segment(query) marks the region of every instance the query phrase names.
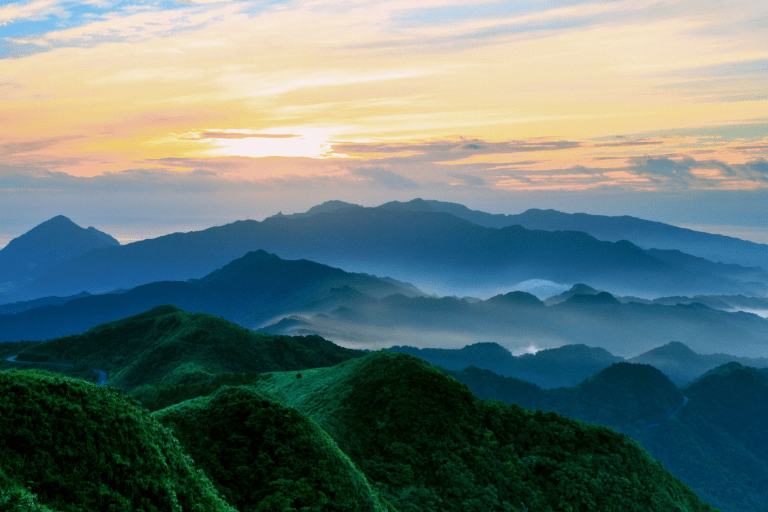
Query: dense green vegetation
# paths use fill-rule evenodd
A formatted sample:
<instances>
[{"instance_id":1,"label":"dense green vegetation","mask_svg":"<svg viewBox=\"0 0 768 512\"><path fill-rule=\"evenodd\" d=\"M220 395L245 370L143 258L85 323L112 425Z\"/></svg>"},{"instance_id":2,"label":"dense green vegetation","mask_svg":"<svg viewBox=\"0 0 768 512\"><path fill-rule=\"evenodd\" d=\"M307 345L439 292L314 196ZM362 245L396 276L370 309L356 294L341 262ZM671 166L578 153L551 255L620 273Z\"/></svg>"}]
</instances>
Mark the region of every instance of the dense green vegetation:
<instances>
[{"instance_id":1,"label":"dense green vegetation","mask_svg":"<svg viewBox=\"0 0 768 512\"><path fill-rule=\"evenodd\" d=\"M188 401L155 413L155 418L173 429L175 435L230 503L240 512L323 511L383 512L387 510L360 471L320 427L297 411L278 402L275 398L249 388L226 386L212 395Z\"/></svg>"},{"instance_id":2,"label":"dense green vegetation","mask_svg":"<svg viewBox=\"0 0 768 512\"><path fill-rule=\"evenodd\" d=\"M316 420L400 511L432 510L482 511L491 510L710 510L695 495L628 438L602 427L592 426L551 413L534 412L496 402L479 400L463 385L420 360L404 354L379 352L329 368L303 371L298 379L295 372L286 372L258 382L259 389L271 392Z\"/></svg>"},{"instance_id":3,"label":"dense green vegetation","mask_svg":"<svg viewBox=\"0 0 768 512\"><path fill-rule=\"evenodd\" d=\"M12 478L0 481L6 503L30 502L62 511L111 510L94 499L115 499L115 510L153 510L149 504L133 505L135 484L120 486L110 480L91 498L91 488L69 491L64 484L75 478L89 480L84 471L98 470L122 478L127 470L153 473L151 457L134 458L144 449L136 437L151 439L153 454L184 475L143 480L142 499L155 500L151 492L170 478L170 485L191 485L212 500L222 498L239 511L294 510L500 511L597 510L712 510L628 438L602 427L592 426L551 413L536 412L479 399L453 378L411 355L383 352L368 354L341 348L316 336L294 338L253 333L211 315L189 314L168 305L93 329L82 335L18 346L20 360L53 361L78 365L50 369L71 372L100 368L110 373L108 383L137 398L174 432L164 430L120 391L34 370L16 370L0 374L7 378L63 382L42 405L26 410L26 423L43 422L42 433L54 428L46 415L71 417L87 426L76 433L53 433L48 456L62 466L51 465L44 477L17 475L18 457L0 466ZM641 372L621 388L621 371L612 376L613 390L597 400L606 401L647 388L647 375ZM665 398L640 414L655 417L679 397L678 389L654 386ZM115 413L109 408L129 408L124 422L133 438L112 427ZM585 395L602 381L595 378L581 386ZM92 434L88 423L108 426ZM59 475L64 466L84 469ZM90 401L98 404L93 411L81 407ZM186 499L181 489L175 491L179 500ZM25 439L20 446L39 446ZM181 455L177 439L190 459ZM29 437L39 433L31 426Z\"/></svg>"},{"instance_id":4,"label":"dense green vegetation","mask_svg":"<svg viewBox=\"0 0 768 512\"><path fill-rule=\"evenodd\" d=\"M73 512L107 511L120 512L131 510L156 511L234 511L221 498L210 482L183 452L176 439L144 410L118 391L38 370L0 371L0 510L27 510Z\"/></svg>"},{"instance_id":5,"label":"dense green vegetation","mask_svg":"<svg viewBox=\"0 0 768 512\"><path fill-rule=\"evenodd\" d=\"M121 389L140 400L153 410L180 401L212 392L222 384L243 384L257 378L257 372L299 369L333 365L365 353L340 347L317 336L298 337L276 336L253 332L211 315L186 313L172 306L160 306L144 313L98 326L83 334L19 346L18 361L49 361L79 365L69 370L57 366L56 371L80 371L92 378L92 367L108 372L108 384Z\"/></svg>"},{"instance_id":6,"label":"dense green vegetation","mask_svg":"<svg viewBox=\"0 0 768 512\"><path fill-rule=\"evenodd\" d=\"M669 470L698 493L701 498L728 512L768 511L768 432L765 428L768 418L765 406L768 401L768 377L765 370L747 368L733 362L709 371L686 388L678 389L658 371L648 366L624 363L613 365L576 387L547 390L517 379L498 376L489 371L472 368L450 373L468 386L478 396L488 399L498 399L530 408L553 411L586 421L605 425L633 437Z\"/></svg>"}]
</instances>

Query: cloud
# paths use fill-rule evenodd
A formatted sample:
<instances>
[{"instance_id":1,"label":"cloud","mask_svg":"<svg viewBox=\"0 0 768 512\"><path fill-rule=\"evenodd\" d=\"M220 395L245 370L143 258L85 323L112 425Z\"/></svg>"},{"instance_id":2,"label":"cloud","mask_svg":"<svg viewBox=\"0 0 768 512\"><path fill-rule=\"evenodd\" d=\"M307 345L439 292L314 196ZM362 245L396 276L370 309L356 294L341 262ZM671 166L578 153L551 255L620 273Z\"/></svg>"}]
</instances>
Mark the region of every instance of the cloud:
<instances>
[{"instance_id":1,"label":"cloud","mask_svg":"<svg viewBox=\"0 0 768 512\"><path fill-rule=\"evenodd\" d=\"M457 178L463 181L465 185L476 187L484 187L488 185L488 182L484 179L478 176L473 175L459 174L450 174L451 177Z\"/></svg>"},{"instance_id":2,"label":"cloud","mask_svg":"<svg viewBox=\"0 0 768 512\"><path fill-rule=\"evenodd\" d=\"M80 136L63 136L61 137L57 137L42 139L28 141L10 142L0 144L0 155L5 156L34 152L54 146L62 142L83 138Z\"/></svg>"},{"instance_id":3,"label":"cloud","mask_svg":"<svg viewBox=\"0 0 768 512\"><path fill-rule=\"evenodd\" d=\"M674 179L683 182L691 177L690 171L692 167L696 165L696 161L691 158L686 157L676 160L668 157L650 158L643 157L635 159L633 169L640 173L655 176Z\"/></svg>"},{"instance_id":4,"label":"cloud","mask_svg":"<svg viewBox=\"0 0 768 512\"><path fill-rule=\"evenodd\" d=\"M293 138L300 137L300 135L292 134L277 134L255 133L229 132L218 132L210 131L200 133L199 138L209 138L232 139L259 138Z\"/></svg>"},{"instance_id":5,"label":"cloud","mask_svg":"<svg viewBox=\"0 0 768 512\"><path fill-rule=\"evenodd\" d=\"M333 151L338 154L359 155L366 155L372 159L379 158L383 160L404 161L440 162L456 161L479 155L508 154L547 151L560 151L579 147L583 143L575 141L536 139L499 142L490 142L477 139L460 139L456 140L439 140L414 143L339 143L333 144Z\"/></svg>"},{"instance_id":6,"label":"cloud","mask_svg":"<svg viewBox=\"0 0 768 512\"><path fill-rule=\"evenodd\" d=\"M23 20L38 20L54 14L62 14L63 10L60 5L63 0L39 0L27 3L17 2L2 2L7 5L0 5L0 26Z\"/></svg>"},{"instance_id":7,"label":"cloud","mask_svg":"<svg viewBox=\"0 0 768 512\"><path fill-rule=\"evenodd\" d=\"M602 142L594 144L594 147L633 147L644 146L663 145L665 141L661 140L622 140L624 141L610 142Z\"/></svg>"},{"instance_id":8,"label":"cloud","mask_svg":"<svg viewBox=\"0 0 768 512\"><path fill-rule=\"evenodd\" d=\"M353 173L356 176L365 178L371 180L375 186L381 186L393 190L412 190L420 188L420 185L415 181L390 171L384 169L374 168L363 168L354 170Z\"/></svg>"}]
</instances>

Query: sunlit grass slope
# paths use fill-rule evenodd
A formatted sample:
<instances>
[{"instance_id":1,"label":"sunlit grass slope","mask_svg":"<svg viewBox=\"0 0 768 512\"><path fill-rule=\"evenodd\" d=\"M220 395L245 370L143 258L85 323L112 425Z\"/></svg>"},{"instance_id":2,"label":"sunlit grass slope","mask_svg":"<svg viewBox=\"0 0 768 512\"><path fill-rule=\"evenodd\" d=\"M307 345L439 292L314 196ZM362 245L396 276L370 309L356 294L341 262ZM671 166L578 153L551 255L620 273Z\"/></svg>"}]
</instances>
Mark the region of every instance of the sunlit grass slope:
<instances>
[{"instance_id":1,"label":"sunlit grass slope","mask_svg":"<svg viewBox=\"0 0 768 512\"><path fill-rule=\"evenodd\" d=\"M108 385L120 388L138 399L148 408L157 409L192 397L210 393L223 384L246 384L258 378L258 372L288 370L330 366L365 353L342 348L318 336L296 337L270 335L255 333L215 316L204 314L190 314L172 306L159 306L144 313L98 326L81 335L71 336L28 345L18 352L18 359L24 361L48 361L78 365L83 368L97 368L108 372Z\"/></svg>"},{"instance_id":2,"label":"sunlit grass slope","mask_svg":"<svg viewBox=\"0 0 768 512\"><path fill-rule=\"evenodd\" d=\"M0 372L0 510L83 512L99 511L118 512L137 510L148 512L216 511L233 512L202 472L196 469L169 430L165 429L137 404L116 390L41 371L11 371Z\"/></svg>"},{"instance_id":3,"label":"sunlit grass slope","mask_svg":"<svg viewBox=\"0 0 768 512\"><path fill-rule=\"evenodd\" d=\"M631 439L600 426L592 426L551 413L535 412L477 398L463 385L419 359L403 354L379 352L329 368L275 374L257 383L259 389L270 392L317 421L400 511L439 510L461 511L562 510L640 511L661 510L689 511L712 510L691 491L665 470Z\"/></svg>"},{"instance_id":4,"label":"sunlit grass slope","mask_svg":"<svg viewBox=\"0 0 768 512\"><path fill-rule=\"evenodd\" d=\"M184 447L231 504L241 512L306 511L325 511L374 512L387 510L362 473L337 446L327 433L301 413L278 402L272 397L249 388L224 386L211 396L196 398L154 413L154 417L171 428Z\"/></svg>"}]
</instances>

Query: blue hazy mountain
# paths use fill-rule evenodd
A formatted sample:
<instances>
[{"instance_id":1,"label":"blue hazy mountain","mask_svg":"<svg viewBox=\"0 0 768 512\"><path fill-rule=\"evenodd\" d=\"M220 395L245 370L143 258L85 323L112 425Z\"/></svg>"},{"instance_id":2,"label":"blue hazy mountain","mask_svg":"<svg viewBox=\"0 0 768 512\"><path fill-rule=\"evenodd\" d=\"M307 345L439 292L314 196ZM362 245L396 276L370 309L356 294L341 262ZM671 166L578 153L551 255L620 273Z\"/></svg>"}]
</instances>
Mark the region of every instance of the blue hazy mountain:
<instances>
[{"instance_id":1,"label":"blue hazy mountain","mask_svg":"<svg viewBox=\"0 0 768 512\"><path fill-rule=\"evenodd\" d=\"M315 333L332 340L352 343L361 348L375 349L397 345L421 348L434 347L453 348L484 342L499 343L517 352L578 344L602 348L622 357L633 357L672 341L678 341L703 354L727 353L748 357L765 357L768 334L768 320L755 314L717 310L698 303L665 305L634 302L623 303L608 293L574 294L562 302L546 307L536 297L519 292L492 297L484 301L462 299L455 297L437 297L394 295L377 299L352 300L345 302L343 310L307 311L292 310L265 327L265 331L286 334ZM292 321L284 323L279 321L289 315Z\"/></svg>"},{"instance_id":2,"label":"blue hazy mountain","mask_svg":"<svg viewBox=\"0 0 768 512\"><path fill-rule=\"evenodd\" d=\"M65 297L52 296L50 297L44 297L27 301L8 303L0 305L0 315L17 314L32 309L44 306L53 305L60 305L72 300L90 296L89 292L83 292L79 294Z\"/></svg>"},{"instance_id":3,"label":"blue hazy mountain","mask_svg":"<svg viewBox=\"0 0 768 512\"><path fill-rule=\"evenodd\" d=\"M768 292L768 276L761 269L722 267L706 261L646 251L627 241L605 242L581 232L529 230L519 226L487 228L443 212L405 211L385 206L374 208L346 206L305 216L274 216L261 221L242 221L197 232L179 233L119 246L98 249L62 262L38 277L22 291L28 299L53 295L70 295L84 291L94 293L135 286L155 281L180 280L203 276L252 250L263 249L291 259L307 259L357 272L369 272L411 282L418 286L460 293L493 289L510 289L517 283L532 279L545 279L561 283L586 282L615 293L644 296L708 293L762 295Z\"/></svg>"},{"instance_id":4,"label":"blue hazy mountain","mask_svg":"<svg viewBox=\"0 0 768 512\"><path fill-rule=\"evenodd\" d=\"M488 213L470 209L460 204L430 200L415 199L409 202L392 202L382 206L405 211L430 211L447 213L485 227L501 228L513 225L519 225L528 229L552 231L578 231L587 233L601 240L612 241L627 240L645 249L649 248L676 250L717 262L734 263L745 266L760 266L768 269L768 246L727 236L702 232L629 216L608 216L579 213L569 214L550 209L530 209L522 213L510 215Z\"/></svg>"},{"instance_id":5,"label":"blue hazy mountain","mask_svg":"<svg viewBox=\"0 0 768 512\"><path fill-rule=\"evenodd\" d=\"M6 247L0 249L0 284L12 289L22 285L27 281L48 271L60 262L72 259L94 249L119 246L119 242L111 236L92 227L82 228L66 217L60 215L42 223L20 236L10 241Z\"/></svg>"},{"instance_id":6,"label":"blue hazy mountain","mask_svg":"<svg viewBox=\"0 0 768 512\"><path fill-rule=\"evenodd\" d=\"M624 358L612 354L605 349L573 344L514 356L510 351L498 344L485 342L468 345L460 349L430 348L421 349L409 346L395 346L386 350L409 354L451 371L463 370L471 366L483 370L489 370L503 377L511 377L525 381L546 389L575 386L589 377L618 362L625 362ZM677 386L687 385L714 368L730 363L759 368L768 368L768 358L748 358L725 354L698 354L680 342L671 342L625 361L631 363L651 365L661 371Z\"/></svg>"},{"instance_id":7,"label":"blue hazy mountain","mask_svg":"<svg viewBox=\"0 0 768 512\"><path fill-rule=\"evenodd\" d=\"M577 344L603 348L623 357L632 357L674 340L681 341L700 353L727 352L743 356L762 357L768 332L768 320L753 314L712 309L699 303L670 305L621 302L611 295L580 284L575 290L595 293L572 293L566 301L547 307L533 295L518 291L498 295L486 300L426 296L410 285L395 280L353 273L306 260L285 260L264 251L251 252L200 279L155 282L115 293L12 304L19 313L0 315L0 338L7 341L43 339L84 332L88 328L163 304L172 304L185 310L218 315L247 328L282 334L319 334L329 339L369 349L395 345L430 346L464 346L468 340L504 343L519 350ZM290 316L291 322L280 321Z\"/></svg>"},{"instance_id":8,"label":"blue hazy mountain","mask_svg":"<svg viewBox=\"0 0 768 512\"><path fill-rule=\"evenodd\" d=\"M397 293L411 296L421 292L408 285L398 286L396 281L384 280L365 274L356 274L305 260L289 261L263 251L254 251L199 279L184 281L166 281L151 283L118 293L86 296L55 304L47 298L48 305L25 309L24 303L16 305L22 312L15 314L0 315L0 337L1 341L39 340L81 333L94 326L139 313L163 304L172 304L187 311L208 313L220 316L249 328L255 328L271 318L294 310L313 311L324 306L336 307L350 298L344 294L354 289L355 298L363 297L377 298Z\"/></svg>"},{"instance_id":9,"label":"blue hazy mountain","mask_svg":"<svg viewBox=\"0 0 768 512\"><path fill-rule=\"evenodd\" d=\"M389 351L405 353L418 357L434 365L450 370L462 370L470 366L490 370L502 376L513 377L533 383L544 388L556 388L576 385L588 377L617 362L623 362L623 358L611 354L604 349L589 347L585 345L565 345L557 348L538 351L537 353L514 356L505 348L495 343L477 343L460 349L418 348L406 346L390 347Z\"/></svg>"}]
</instances>

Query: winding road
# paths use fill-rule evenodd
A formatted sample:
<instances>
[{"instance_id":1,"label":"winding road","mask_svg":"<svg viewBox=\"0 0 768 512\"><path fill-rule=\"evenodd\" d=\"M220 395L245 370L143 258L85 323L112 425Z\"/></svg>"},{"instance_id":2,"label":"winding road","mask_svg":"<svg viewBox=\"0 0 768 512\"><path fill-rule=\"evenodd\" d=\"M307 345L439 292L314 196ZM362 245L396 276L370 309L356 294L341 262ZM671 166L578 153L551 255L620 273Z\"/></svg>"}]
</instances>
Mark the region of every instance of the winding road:
<instances>
[{"instance_id":1,"label":"winding road","mask_svg":"<svg viewBox=\"0 0 768 512\"><path fill-rule=\"evenodd\" d=\"M57 363L51 362L44 362L22 361L17 361L17 355L6 358L6 361L13 363L24 364L42 364L60 366L68 367L72 367L74 365L68 364ZM92 370L98 375L97 384L99 386L105 386L107 379L107 374L104 370L94 369Z\"/></svg>"}]
</instances>

